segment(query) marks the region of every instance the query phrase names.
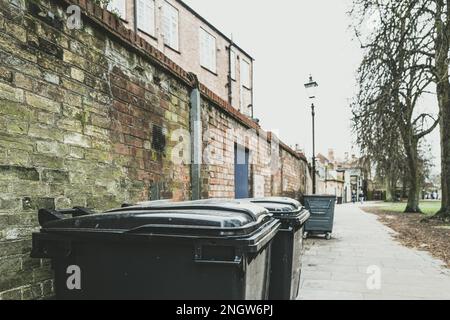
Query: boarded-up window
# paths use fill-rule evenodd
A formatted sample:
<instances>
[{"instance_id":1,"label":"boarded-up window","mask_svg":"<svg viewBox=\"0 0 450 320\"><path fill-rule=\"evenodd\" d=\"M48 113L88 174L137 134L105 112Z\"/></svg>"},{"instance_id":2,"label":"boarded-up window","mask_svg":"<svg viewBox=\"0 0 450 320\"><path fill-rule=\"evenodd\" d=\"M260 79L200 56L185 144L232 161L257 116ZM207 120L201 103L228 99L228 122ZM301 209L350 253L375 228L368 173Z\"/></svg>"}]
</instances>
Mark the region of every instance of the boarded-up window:
<instances>
[{"instance_id":1,"label":"boarded-up window","mask_svg":"<svg viewBox=\"0 0 450 320\"><path fill-rule=\"evenodd\" d=\"M202 66L215 73L216 71L216 38L202 28L200 28L199 36L200 44L200 61Z\"/></svg>"},{"instance_id":2,"label":"boarded-up window","mask_svg":"<svg viewBox=\"0 0 450 320\"><path fill-rule=\"evenodd\" d=\"M150 35L155 36L155 0L137 0L137 28L142 31Z\"/></svg>"},{"instance_id":3,"label":"boarded-up window","mask_svg":"<svg viewBox=\"0 0 450 320\"><path fill-rule=\"evenodd\" d=\"M241 59L241 73L240 71L241 79L241 84L245 87L249 89L251 88L251 82L250 67L250 63L243 59Z\"/></svg>"},{"instance_id":4,"label":"boarded-up window","mask_svg":"<svg viewBox=\"0 0 450 320\"><path fill-rule=\"evenodd\" d=\"M237 57L235 52L232 50L231 49L230 56L230 60L231 78L234 80L236 80L236 61Z\"/></svg>"},{"instance_id":5,"label":"boarded-up window","mask_svg":"<svg viewBox=\"0 0 450 320\"><path fill-rule=\"evenodd\" d=\"M164 2L162 16L162 26L164 39L164 43L173 49L179 51L179 14L177 9L167 2Z\"/></svg>"}]
</instances>

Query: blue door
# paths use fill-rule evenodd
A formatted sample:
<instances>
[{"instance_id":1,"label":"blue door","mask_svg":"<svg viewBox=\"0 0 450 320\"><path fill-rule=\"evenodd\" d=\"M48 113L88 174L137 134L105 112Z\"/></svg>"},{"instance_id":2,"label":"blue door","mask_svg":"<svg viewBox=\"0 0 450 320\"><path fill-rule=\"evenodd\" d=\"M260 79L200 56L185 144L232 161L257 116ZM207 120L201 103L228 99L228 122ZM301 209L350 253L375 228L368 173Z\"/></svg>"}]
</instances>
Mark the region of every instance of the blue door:
<instances>
[{"instance_id":1,"label":"blue door","mask_svg":"<svg viewBox=\"0 0 450 320\"><path fill-rule=\"evenodd\" d=\"M249 198L249 150L239 145L235 144L234 152L235 156L234 162L235 166L235 198L240 199Z\"/></svg>"}]
</instances>

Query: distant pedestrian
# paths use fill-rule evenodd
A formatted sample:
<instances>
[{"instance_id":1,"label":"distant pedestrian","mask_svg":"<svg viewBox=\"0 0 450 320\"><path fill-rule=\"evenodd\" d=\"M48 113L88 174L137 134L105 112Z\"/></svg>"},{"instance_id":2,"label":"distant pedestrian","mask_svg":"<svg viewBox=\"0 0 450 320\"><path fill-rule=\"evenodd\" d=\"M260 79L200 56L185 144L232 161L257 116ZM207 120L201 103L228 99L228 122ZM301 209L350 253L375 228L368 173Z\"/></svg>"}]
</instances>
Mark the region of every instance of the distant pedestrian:
<instances>
[{"instance_id":1,"label":"distant pedestrian","mask_svg":"<svg viewBox=\"0 0 450 320\"><path fill-rule=\"evenodd\" d=\"M361 192L359 196L359 197L361 204L364 204L365 196L363 192Z\"/></svg>"}]
</instances>

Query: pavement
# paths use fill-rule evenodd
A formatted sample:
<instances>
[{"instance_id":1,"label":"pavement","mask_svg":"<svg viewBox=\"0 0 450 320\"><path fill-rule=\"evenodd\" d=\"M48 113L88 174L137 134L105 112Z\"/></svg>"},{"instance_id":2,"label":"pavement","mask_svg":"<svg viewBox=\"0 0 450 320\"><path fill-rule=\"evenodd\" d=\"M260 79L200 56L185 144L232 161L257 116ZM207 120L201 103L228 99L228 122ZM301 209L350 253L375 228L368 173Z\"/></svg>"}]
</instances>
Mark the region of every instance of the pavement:
<instances>
[{"instance_id":1,"label":"pavement","mask_svg":"<svg viewBox=\"0 0 450 320\"><path fill-rule=\"evenodd\" d=\"M319 237L306 239L301 279L299 300L446 300L450 299L450 270L445 267L443 262L432 257L428 252L407 248L394 239L395 232L378 221L376 216L363 211L360 204L344 204L336 207L333 238L329 241Z\"/></svg>"}]
</instances>

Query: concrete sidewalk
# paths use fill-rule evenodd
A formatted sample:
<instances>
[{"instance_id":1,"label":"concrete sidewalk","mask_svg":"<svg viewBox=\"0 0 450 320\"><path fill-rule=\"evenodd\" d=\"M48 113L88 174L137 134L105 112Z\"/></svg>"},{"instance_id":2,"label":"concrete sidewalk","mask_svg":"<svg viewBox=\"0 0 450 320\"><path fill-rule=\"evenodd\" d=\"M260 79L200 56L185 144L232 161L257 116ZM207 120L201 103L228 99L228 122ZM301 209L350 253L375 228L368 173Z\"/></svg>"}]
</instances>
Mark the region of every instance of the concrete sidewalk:
<instances>
[{"instance_id":1,"label":"concrete sidewalk","mask_svg":"<svg viewBox=\"0 0 450 320\"><path fill-rule=\"evenodd\" d=\"M400 299L450 299L450 270L444 268L442 262L433 258L426 252L406 248L392 238L394 231L377 221L376 216L365 212L360 209L360 205L346 204L337 206L336 213L333 239L329 241L319 238L308 239L305 244L305 253L303 262L301 286L299 299L316 300L354 299L358 300L367 299L387 300Z\"/></svg>"}]
</instances>

